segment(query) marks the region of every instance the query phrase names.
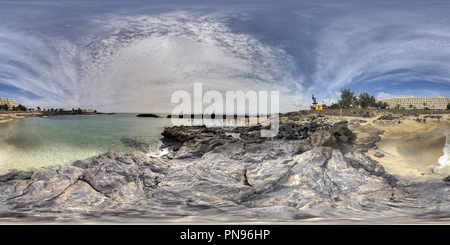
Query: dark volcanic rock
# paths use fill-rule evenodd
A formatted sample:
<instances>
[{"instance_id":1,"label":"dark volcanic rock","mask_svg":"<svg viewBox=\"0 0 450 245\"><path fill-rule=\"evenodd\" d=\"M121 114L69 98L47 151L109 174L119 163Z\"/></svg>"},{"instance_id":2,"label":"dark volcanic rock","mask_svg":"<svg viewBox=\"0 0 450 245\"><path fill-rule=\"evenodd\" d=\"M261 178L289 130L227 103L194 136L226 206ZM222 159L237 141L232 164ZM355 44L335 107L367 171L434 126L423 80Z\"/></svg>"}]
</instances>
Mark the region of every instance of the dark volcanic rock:
<instances>
[{"instance_id":1,"label":"dark volcanic rock","mask_svg":"<svg viewBox=\"0 0 450 245\"><path fill-rule=\"evenodd\" d=\"M377 152L375 154L376 157L381 158L385 156L383 153Z\"/></svg>"},{"instance_id":2,"label":"dark volcanic rock","mask_svg":"<svg viewBox=\"0 0 450 245\"><path fill-rule=\"evenodd\" d=\"M357 128L353 129L353 131L356 136L356 137L352 145L356 151L366 152L371 148L375 148L376 146L376 142L380 141L382 139L379 135L384 133L385 132L381 130L373 130L370 126L361 126Z\"/></svg>"},{"instance_id":3,"label":"dark volcanic rock","mask_svg":"<svg viewBox=\"0 0 450 245\"><path fill-rule=\"evenodd\" d=\"M331 131L317 131L310 135L311 144L312 144L315 146L327 146L335 148L338 148L338 144L337 139Z\"/></svg>"},{"instance_id":4,"label":"dark volcanic rock","mask_svg":"<svg viewBox=\"0 0 450 245\"><path fill-rule=\"evenodd\" d=\"M331 127L330 125L326 125L317 130L310 135L310 139L311 143L315 146L327 146L335 148L339 148L338 147L340 143L349 143L353 138L352 131L348 129L347 125L347 121L341 121L343 122L334 123Z\"/></svg>"},{"instance_id":5,"label":"dark volcanic rock","mask_svg":"<svg viewBox=\"0 0 450 245\"><path fill-rule=\"evenodd\" d=\"M30 171L14 171L13 169L13 171L6 174L0 176L0 182L5 182L13 180L21 180L30 179L34 172Z\"/></svg>"},{"instance_id":6,"label":"dark volcanic rock","mask_svg":"<svg viewBox=\"0 0 450 245\"><path fill-rule=\"evenodd\" d=\"M394 176L388 174L382 166L363 151L374 145L379 139L380 132L372 130L368 125L356 127L353 132L349 129L346 121L332 124L314 122L299 124L290 122L280 124L278 136L271 138L263 138L259 136L263 126L232 128L182 127L166 128L163 133L163 147L169 147L174 151L169 155L152 159L142 152L123 154L108 152L95 157L88 161L77 161L70 166L36 171L32 174L24 175L11 173L0 177L0 201L9 204L40 203L75 208L100 206L117 199L134 200L139 198L202 203L206 205L244 203L247 207L270 208L277 210L302 210L310 208L319 203L327 206L342 205L357 205L369 202L387 202L408 197L426 198L432 200L448 200L449 182L429 183L412 183L397 180ZM132 141L124 140L128 144L136 144Z\"/></svg>"},{"instance_id":7,"label":"dark volcanic rock","mask_svg":"<svg viewBox=\"0 0 450 245\"><path fill-rule=\"evenodd\" d=\"M160 118L160 117L154 114L138 114L137 117L147 117Z\"/></svg>"},{"instance_id":8,"label":"dark volcanic rock","mask_svg":"<svg viewBox=\"0 0 450 245\"><path fill-rule=\"evenodd\" d=\"M393 120L394 119L392 115L390 113L389 115L383 116L378 117L377 120Z\"/></svg>"},{"instance_id":9,"label":"dark volcanic rock","mask_svg":"<svg viewBox=\"0 0 450 245\"><path fill-rule=\"evenodd\" d=\"M91 163L90 162L80 161L82 160L78 160L71 164L71 165L79 168L86 169L90 167Z\"/></svg>"},{"instance_id":10,"label":"dark volcanic rock","mask_svg":"<svg viewBox=\"0 0 450 245\"><path fill-rule=\"evenodd\" d=\"M398 119L398 117L393 117L390 113L389 115L383 116L378 117L377 119L372 122L375 124L376 124L384 126L389 126L396 125L397 123L396 119Z\"/></svg>"}]
</instances>

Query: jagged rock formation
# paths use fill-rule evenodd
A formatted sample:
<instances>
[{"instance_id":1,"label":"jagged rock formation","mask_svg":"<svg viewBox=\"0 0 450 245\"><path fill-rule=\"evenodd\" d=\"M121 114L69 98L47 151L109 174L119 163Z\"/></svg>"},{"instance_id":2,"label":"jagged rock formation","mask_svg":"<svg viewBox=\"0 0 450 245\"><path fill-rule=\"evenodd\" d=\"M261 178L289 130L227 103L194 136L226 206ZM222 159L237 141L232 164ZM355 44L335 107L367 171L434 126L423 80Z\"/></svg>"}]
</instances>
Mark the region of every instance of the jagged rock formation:
<instances>
[{"instance_id":1,"label":"jagged rock formation","mask_svg":"<svg viewBox=\"0 0 450 245\"><path fill-rule=\"evenodd\" d=\"M48 169L36 171L30 178L21 180L17 179L4 182L0 182L0 201L21 202L50 201L61 202L64 200L69 200L79 202L87 201L92 198L123 197L133 197L147 195L151 195L153 189L162 179L169 166L165 162L160 159L151 159L145 154L141 152L135 152L123 155L113 152L108 152L94 158L89 166L85 166L85 168L73 166L64 166L58 169Z\"/></svg>"},{"instance_id":2,"label":"jagged rock formation","mask_svg":"<svg viewBox=\"0 0 450 245\"><path fill-rule=\"evenodd\" d=\"M166 128L162 134L164 146L171 149L172 153L162 157L152 158L141 152L135 152L122 155L114 152L108 152L95 157L89 162L76 161L72 166L36 171L31 176L26 174L11 174L0 177L0 202L8 204L45 202L49 205L88 205L92 206L99 205L106 200L125 198L129 199L141 197L164 199L175 201L192 201L209 204L220 203L245 204L249 207L260 208L272 207L301 208L314 203L348 205L370 202L389 202L395 200L402 200L408 196L438 200L448 199L448 183L406 183L387 173L381 165L359 149L370 147L379 139L378 132L367 139L368 144L361 143L352 131L348 129L346 121L331 125L312 123L301 124L289 123L281 124L278 135L272 138L260 138L261 126L234 128L178 127ZM438 186L439 191L429 191Z\"/></svg>"},{"instance_id":3,"label":"jagged rock formation","mask_svg":"<svg viewBox=\"0 0 450 245\"><path fill-rule=\"evenodd\" d=\"M307 192L315 190L317 197L343 198L347 195L366 195L366 191L373 192L381 191L380 197L389 199L392 195L389 183L381 178L382 174L371 177L370 172L362 173L355 164L347 160L338 148L340 144L349 143L352 138L352 132L346 127L346 121L332 125L320 125L309 123L303 125L289 124L281 125L278 135L273 138L260 138L260 132L263 127L258 126L227 129L200 127L178 127L166 128L162 134L165 138L163 143L174 151L172 155L159 158L151 158L139 151L123 155L111 152L96 156L89 165L78 161L72 166L64 166L58 169L48 169L35 172L29 179L5 179L0 186L1 191L0 200L14 202L54 201L58 203L68 200L96 199L119 197L130 198L140 196L151 196L175 199L193 199L210 202L217 200L230 201L239 203L269 192L276 196L275 189L294 182L299 192ZM362 169L376 171L369 167L368 159L359 159ZM362 193L358 186L365 186ZM238 138L228 134L239 134ZM317 192L316 188L323 189Z\"/></svg>"},{"instance_id":4,"label":"jagged rock formation","mask_svg":"<svg viewBox=\"0 0 450 245\"><path fill-rule=\"evenodd\" d=\"M357 151L362 152L366 152L371 148L377 147L376 146L376 142L380 141L381 139L382 138L378 135L385 133L384 132L383 130L375 130L370 124L368 125L362 125L352 128L352 132L354 136L354 140L352 145L356 152Z\"/></svg>"}]
</instances>

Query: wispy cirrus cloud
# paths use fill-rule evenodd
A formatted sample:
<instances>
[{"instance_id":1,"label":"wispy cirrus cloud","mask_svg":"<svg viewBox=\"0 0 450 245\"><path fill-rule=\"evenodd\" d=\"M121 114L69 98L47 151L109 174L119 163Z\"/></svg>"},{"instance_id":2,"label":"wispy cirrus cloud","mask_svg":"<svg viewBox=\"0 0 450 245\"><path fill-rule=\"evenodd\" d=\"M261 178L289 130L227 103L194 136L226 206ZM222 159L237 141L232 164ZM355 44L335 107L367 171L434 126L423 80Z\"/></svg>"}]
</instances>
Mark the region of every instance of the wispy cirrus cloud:
<instances>
[{"instance_id":1,"label":"wispy cirrus cloud","mask_svg":"<svg viewBox=\"0 0 450 245\"><path fill-rule=\"evenodd\" d=\"M389 99L394 97L394 96L388 93L382 92L380 92L376 97L376 99Z\"/></svg>"},{"instance_id":2,"label":"wispy cirrus cloud","mask_svg":"<svg viewBox=\"0 0 450 245\"><path fill-rule=\"evenodd\" d=\"M317 69L315 73L316 82L326 88L325 94L329 91L338 91L341 87L352 88L358 92L371 92L371 87L382 87L386 90L398 86L407 87L412 82L422 81L425 86L433 87L437 83L450 85L450 34L449 21L445 16L446 9L450 9L448 5L432 5L412 4L407 7L393 4L383 5L349 5L338 14L328 19L329 24L318 32L318 44L315 52L317 59Z\"/></svg>"},{"instance_id":3,"label":"wispy cirrus cloud","mask_svg":"<svg viewBox=\"0 0 450 245\"><path fill-rule=\"evenodd\" d=\"M149 15L137 14L124 15L110 14L91 16L88 23L97 34L86 35L75 42L62 37L41 39L31 36L32 41L26 42L21 40L31 40L24 35L8 36L14 31L4 30L10 43L19 46L18 50L0 47L0 53L6 57L0 65L0 69L11 73L9 78L4 76L1 82L33 93L37 98L22 97L17 99L30 105L51 106L59 105L73 107L96 107L101 110L171 112L174 106L170 102L171 94L178 90L193 92L193 83L203 83L204 90L216 90L221 92L243 90L255 90L278 91L287 94L292 86L298 86L298 81L294 81L290 74L296 68L295 61L282 49L265 45L250 35L234 33L226 24L227 19L233 16L228 13L214 13L204 14L193 11L176 11L166 13ZM8 39L3 36L2 43ZM33 49L39 52L33 54ZM286 96L282 100L289 100Z\"/></svg>"},{"instance_id":4,"label":"wispy cirrus cloud","mask_svg":"<svg viewBox=\"0 0 450 245\"><path fill-rule=\"evenodd\" d=\"M95 107L100 110L170 112L174 105L169 103L172 92L179 90L193 91L193 83L202 83L204 90L280 91L281 111L308 109L312 93L321 101L333 103L340 88L349 88L357 94L367 92L372 95L399 96L409 89L408 96L427 96L435 94L450 97L450 22L447 17L450 5L445 3L403 2L387 2L367 5L359 1L310 3L296 4L290 1L259 4L250 1L243 4L234 2L176 6L172 5L136 3L128 6L103 3L79 5L74 4L20 5L2 5L0 24L0 96L12 95L23 103L32 106L43 106Z\"/></svg>"}]
</instances>

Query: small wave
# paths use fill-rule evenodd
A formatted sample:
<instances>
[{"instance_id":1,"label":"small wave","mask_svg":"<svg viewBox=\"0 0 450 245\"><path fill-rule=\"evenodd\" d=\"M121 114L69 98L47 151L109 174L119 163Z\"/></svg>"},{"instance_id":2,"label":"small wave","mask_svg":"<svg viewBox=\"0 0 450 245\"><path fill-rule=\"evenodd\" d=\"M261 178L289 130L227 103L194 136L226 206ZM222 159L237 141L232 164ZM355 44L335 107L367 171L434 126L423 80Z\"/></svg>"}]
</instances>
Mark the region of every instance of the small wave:
<instances>
[{"instance_id":1,"label":"small wave","mask_svg":"<svg viewBox=\"0 0 450 245\"><path fill-rule=\"evenodd\" d=\"M440 174L449 174L450 172L450 130L447 130L444 134L446 137L446 141L445 145L443 149L443 154L438 160L439 166L438 166L434 168L434 172Z\"/></svg>"},{"instance_id":2,"label":"small wave","mask_svg":"<svg viewBox=\"0 0 450 245\"><path fill-rule=\"evenodd\" d=\"M157 142L155 143L150 145L149 148L147 155L150 157L160 157L168 154L171 152L169 148L165 148L161 149L162 143L163 142Z\"/></svg>"}]
</instances>

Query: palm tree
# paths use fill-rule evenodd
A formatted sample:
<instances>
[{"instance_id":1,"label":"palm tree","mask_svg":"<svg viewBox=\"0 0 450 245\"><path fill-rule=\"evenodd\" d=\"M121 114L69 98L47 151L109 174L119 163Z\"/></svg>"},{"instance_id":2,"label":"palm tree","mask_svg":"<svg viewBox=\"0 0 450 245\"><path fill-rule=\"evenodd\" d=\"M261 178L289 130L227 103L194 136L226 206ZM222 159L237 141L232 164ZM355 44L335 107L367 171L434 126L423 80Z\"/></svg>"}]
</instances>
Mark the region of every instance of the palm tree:
<instances>
[{"instance_id":1,"label":"palm tree","mask_svg":"<svg viewBox=\"0 0 450 245\"><path fill-rule=\"evenodd\" d=\"M411 103L409 106L410 109L414 107L413 106Z\"/></svg>"},{"instance_id":2,"label":"palm tree","mask_svg":"<svg viewBox=\"0 0 450 245\"><path fill-rule=\"evenodd\" d=\"M19 111L25 111L28 109L26 107L20 104L19 105L16 109Z\"/></svg>"},{"instance_id":3,"label":"palm tree","mask_svg":"<svg viewBox=\"0 0 450 245\"><path fill-rule=\"evenodd\" d=\"M355 107L355 108L359 108L357 107L361 104L359 100L355 100L354 99L353 104Z\"/></svg>"}]
</instances>

